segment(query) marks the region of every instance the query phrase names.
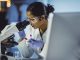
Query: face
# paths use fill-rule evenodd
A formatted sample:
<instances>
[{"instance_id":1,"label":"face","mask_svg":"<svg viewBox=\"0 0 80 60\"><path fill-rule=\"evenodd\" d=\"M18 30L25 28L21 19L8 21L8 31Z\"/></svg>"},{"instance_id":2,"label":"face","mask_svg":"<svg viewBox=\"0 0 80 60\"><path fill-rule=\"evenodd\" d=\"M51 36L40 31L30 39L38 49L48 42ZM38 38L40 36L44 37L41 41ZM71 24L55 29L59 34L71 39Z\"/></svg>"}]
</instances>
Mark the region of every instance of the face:
<instances>
[{"instance_id":1,"label":"face","mask_svg":"<svg viewBox=\"0 0 80 60\"><path fill-rule=\"evenodd\" d=\"M33 16L29 10L27 13L27 16L30 22L32 27L36 29L36 28L40 28L40 27L42 24L42 20L41 20L37 17Z\"/></svg>"}]
</instances>

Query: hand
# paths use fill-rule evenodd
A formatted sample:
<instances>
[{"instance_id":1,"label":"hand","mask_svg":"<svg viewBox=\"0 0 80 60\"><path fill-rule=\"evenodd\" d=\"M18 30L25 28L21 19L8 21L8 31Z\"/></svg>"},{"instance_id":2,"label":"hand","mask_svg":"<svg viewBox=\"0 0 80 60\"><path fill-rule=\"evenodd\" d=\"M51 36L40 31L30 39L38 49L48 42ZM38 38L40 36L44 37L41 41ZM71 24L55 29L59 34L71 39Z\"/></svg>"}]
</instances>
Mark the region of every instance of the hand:
<instances>
[{"instance_id":1,"label":"hand","mask_svg":"<svg viewBox=\"0 0 80 60\"><path fill-rule=\"evenodd\" d=\"M42 48L44 44L42 40L39 40L31 39L28 41L31 47L34 48Z\"/></svg>"}]
</instances>

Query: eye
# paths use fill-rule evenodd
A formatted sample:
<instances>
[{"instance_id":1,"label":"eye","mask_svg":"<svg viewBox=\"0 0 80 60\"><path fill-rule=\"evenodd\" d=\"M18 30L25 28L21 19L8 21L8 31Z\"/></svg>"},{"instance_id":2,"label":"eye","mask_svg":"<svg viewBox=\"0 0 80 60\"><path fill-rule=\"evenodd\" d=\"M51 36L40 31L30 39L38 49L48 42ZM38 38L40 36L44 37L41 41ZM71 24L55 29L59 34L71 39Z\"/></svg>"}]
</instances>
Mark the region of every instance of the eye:
<instances>
[{"instance_id":1,"label":"eye","mask_svg":"<svg viewBox=\"0 0 80 60\"><path fill-rule=\"evenodd\" d=\"M27 18L28 20L33 21L36 19Z\"/></svg>"},{"instance_id":2,"label":"eye","mask_svg":"<svg viewBox=\"0 0 80 60\"><path fill-rule=\"evenodd\" d=\"M33 18L30 19L31 21L35 21L35 19Z\"/></svg>"}]
</instances>

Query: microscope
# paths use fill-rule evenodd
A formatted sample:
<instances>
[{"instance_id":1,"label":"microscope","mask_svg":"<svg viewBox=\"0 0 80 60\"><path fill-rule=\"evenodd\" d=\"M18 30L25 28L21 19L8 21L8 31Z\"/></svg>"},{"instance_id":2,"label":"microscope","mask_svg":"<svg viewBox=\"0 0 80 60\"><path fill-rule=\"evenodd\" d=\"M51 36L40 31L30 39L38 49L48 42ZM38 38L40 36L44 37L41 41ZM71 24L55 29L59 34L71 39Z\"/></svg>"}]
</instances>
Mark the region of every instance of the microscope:
<instances>
[{"instance_id":1,"label":"microscope","mask_svg":"<svg viewBox=\"0 0 80 60\"><path fill-rule=\"evenodd\" d=\"M6 27L1 31L0 38L0 44L1 50L0 48L1 52L0 50L1 54L6 54L7 47L8 48L12 47L19 44L16 42L15 43L14 37L15 37L14 33L21 31L26 28L26 26L30 24L29 21L24 20L24 21L18 23L14 25L12 24L4 26Z\"/></svg>"}]
</instances>

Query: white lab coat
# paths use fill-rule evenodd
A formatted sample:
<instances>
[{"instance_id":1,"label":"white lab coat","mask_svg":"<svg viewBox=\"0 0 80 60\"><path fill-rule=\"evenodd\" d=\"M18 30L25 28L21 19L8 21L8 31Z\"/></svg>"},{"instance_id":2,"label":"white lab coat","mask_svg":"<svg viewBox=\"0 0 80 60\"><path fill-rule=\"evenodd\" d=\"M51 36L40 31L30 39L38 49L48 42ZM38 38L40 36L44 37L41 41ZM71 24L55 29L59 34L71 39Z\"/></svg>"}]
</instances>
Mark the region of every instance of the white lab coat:
<instances>
[{"instance_id":1,"label":"white lab coat","mask_svg":"<svg viewBox=\"0 0 80 60\"><path fill-rule=\"evenodd\" d=\"M26 36L25 38L27 38L27 40L23 39L19 44L18 46L17 46L23 57L28 57L32 56L34 51L33 50L33 49L29 47L29 42L28 42L30 38L32 38L36 40L42 40L41 35L40 37L39 29L35 29L30 25L28 25L25 30ZM43 41L45 44L46 32L47 30L46 30L42 37L43 37ZM42 51L39 49L38 49L37 48L38 52Z\"/></svg>"},{"instance_id":2,"label":"white lab coat","mask_svg":"<svg viewBox=\"0 0 80 60\"><path fill-rule=\"evenodd\" d=\"M39 32L39 29L35 29L30 25L28 25L25 30L26 30L26 37L28 40L24 40L21 42L20 43L17 47L18 47L19 51L22 53L23 57L31 57L32 56L34 51L30 48L28 42L26 42L31 38L32 38L36 40L42 40ZM50 13L48 19L48 25L47 29L42 36L44 44L43 50L38 54L42 56L45 58L46 58L46 56L48 48L49 41L50 31L51 27L54 14L52 13ZM29 36L32 35L31 37ZM38 52L39 52L39 51L38 50Z\"/></svg>"}]
</instances>

